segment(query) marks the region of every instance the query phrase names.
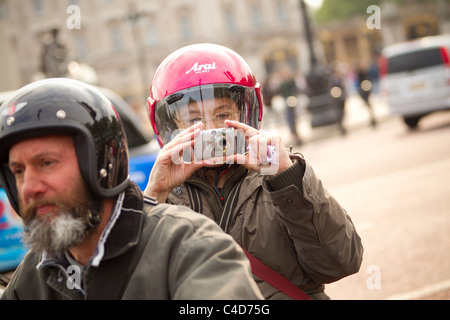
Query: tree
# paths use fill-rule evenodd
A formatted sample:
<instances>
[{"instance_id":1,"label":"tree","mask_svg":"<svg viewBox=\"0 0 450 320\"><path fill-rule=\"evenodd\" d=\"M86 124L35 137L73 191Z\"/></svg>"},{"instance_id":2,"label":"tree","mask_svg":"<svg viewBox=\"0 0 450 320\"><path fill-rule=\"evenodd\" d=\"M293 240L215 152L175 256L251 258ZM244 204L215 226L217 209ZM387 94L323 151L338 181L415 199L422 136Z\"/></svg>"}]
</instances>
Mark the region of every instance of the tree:
<instances>
[{"instance_id":1,"label":"tree","mask_svg":"<svg viewBox=\"0 0 450 320\"><path fill-rule=\"evenodd\" d=\"M381 0L360 0L356 1L352 0L324 0L321 8L316 11L314 15L315 20L319 23L329 22L335 20L344 20L349 18L355 15L365 15L367 8L371 5L380 5Z\"/></svg>"},{"instance_id":2,"label":"tree","mask_svg":"<svg viewBox=\"0 0 450 320\"><path fill-rule=\"evenodd\" d=\"M365 15L367 8L371 5L376 5L380 6L381 2L386 2L387 0L323 0L323 5L314 14L315 21L319 23L323 23L335 20L344 20L356 15ZM388 0L397 3L400 6L404 6L413 3L423 3L441 1L445 3L450 3L450 0Z\"/></svg>"}]
</instances>

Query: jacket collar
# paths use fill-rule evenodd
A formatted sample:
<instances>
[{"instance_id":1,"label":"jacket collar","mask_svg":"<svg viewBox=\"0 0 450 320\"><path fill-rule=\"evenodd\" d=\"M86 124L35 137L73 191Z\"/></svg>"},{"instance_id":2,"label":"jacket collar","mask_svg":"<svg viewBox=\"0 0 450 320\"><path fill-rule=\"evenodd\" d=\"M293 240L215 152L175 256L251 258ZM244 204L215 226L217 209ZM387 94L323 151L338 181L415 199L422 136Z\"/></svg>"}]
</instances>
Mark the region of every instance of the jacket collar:
<instances>
[{"instance_id":1,"label":"jacket collar","mask_svg":"<svg viewBox=\"0 0 450 320\"><path fill-rule=\"evenodd\" d=\"M104 259L112 258L121 255L129 249L137 244L141 235L142 227L144 223L145 217L143 210L143 197L142 192L136 184L130 182L130 186L125 191L125 195L120 214L115 226L112 231L105 246L105 254Z\"/></svg>"},{"instance_id":2,"label":"jacket collar","mask_svg":"<svg viewBox=\"0 0 450 320\"><path fill-rule=\"evenodd\" d=\"M239 203L244 202L254 191L262 186L266 176L264 176L254 171L250 171L240 165L235 165L235 169L226 182L222 190L222 194L226 199L236 184L242 179L244 179L242 188L241 189L239 197ZM202 179L200 174L196 172L181 185L173 189L173 193L169 194L170 202L174 204L188 206L193 204L189 202L190 199L188 190L189 186L195 186L212 195L210 199L214 199L216 194L213 188ZM193 208L195 212L200 208ZM217 205L221 208L220 204ZM217 210L221 211L220 208Z\"/></svg>"},{"instance_id":3,"label":"jacket collar","mask_svg":"<svg viewBox=\"0 0 450 320\"><path fill-rule=\"evenodd\" d=\"M222 192L226 197L235 184L240 180L247 174L248 170L244 167L240 165L234 165L230 168L233 170L230 176L225 183ZM196 172L184 182L189 185L189 184L198 186L204 189L208 189L213 190L201 177L202 176L200 171L205 169L201 169Z\"/></svg>"}]
</instances>

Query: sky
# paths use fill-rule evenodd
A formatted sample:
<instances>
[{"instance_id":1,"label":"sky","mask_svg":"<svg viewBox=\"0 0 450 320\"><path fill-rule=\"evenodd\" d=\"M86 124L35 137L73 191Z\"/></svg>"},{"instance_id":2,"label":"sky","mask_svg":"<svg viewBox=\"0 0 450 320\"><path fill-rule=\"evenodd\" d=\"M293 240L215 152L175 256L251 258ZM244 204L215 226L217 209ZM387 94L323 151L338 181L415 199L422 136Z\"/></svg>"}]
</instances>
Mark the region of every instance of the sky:
<instances>
[{"instance_id":1,"label":"sky","mask_svg":"<svg viewBox=\"0 0 450 320\"><path fill-rule=\"evenodd\" d=\"M305 0L306 4L314 8L315 9L319 9L323 2L323 0Z\"/></svg>"}]
</instances>

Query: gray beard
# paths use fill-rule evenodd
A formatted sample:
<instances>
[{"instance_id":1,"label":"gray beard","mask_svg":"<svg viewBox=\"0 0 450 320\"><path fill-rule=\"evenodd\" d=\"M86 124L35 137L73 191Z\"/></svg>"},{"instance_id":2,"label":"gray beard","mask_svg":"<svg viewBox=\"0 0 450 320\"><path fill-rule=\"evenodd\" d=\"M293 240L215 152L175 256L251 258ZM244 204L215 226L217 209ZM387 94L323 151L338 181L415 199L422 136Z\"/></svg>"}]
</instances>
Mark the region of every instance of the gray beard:
<instances>
[{"instance_id":1,"label":"gray beard","mask_svg":"<svg viewBox=\"0 0 450 320\"><path fill-rule=\"evenodd\" d=\"M89 222L86 218L78 217L74 217L70 212L61 212L58 216L50 218L45 217L39 218L36 217L26 225L26 228L24 234L24 241L30 248L39 252L45 251L57 255L61 255L70 248L80 243L84 240L89 228Z\"/></svg>"}]
</instances>

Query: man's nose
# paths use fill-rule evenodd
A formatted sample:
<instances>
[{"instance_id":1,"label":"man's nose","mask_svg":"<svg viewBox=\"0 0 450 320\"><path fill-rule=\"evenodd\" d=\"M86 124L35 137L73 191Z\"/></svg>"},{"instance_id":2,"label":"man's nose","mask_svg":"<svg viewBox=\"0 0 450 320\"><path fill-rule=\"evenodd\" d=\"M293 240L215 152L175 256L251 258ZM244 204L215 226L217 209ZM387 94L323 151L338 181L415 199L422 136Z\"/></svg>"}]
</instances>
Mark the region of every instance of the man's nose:
<instances>
[{"instance_id":1,"label":"man's nose","mask_svg":"<svg viewBox=\"0 0 450 320\"><path fill-rule=\"evenodd\" d=\"M18 190L21 194L22 198L27 203L29 198L34 198L45 193L46 187L41 178L42 178L40 174L35 171L31 169L27 169L24 174L22 180L18 184Z\"/></svg>"}]
</instances>

